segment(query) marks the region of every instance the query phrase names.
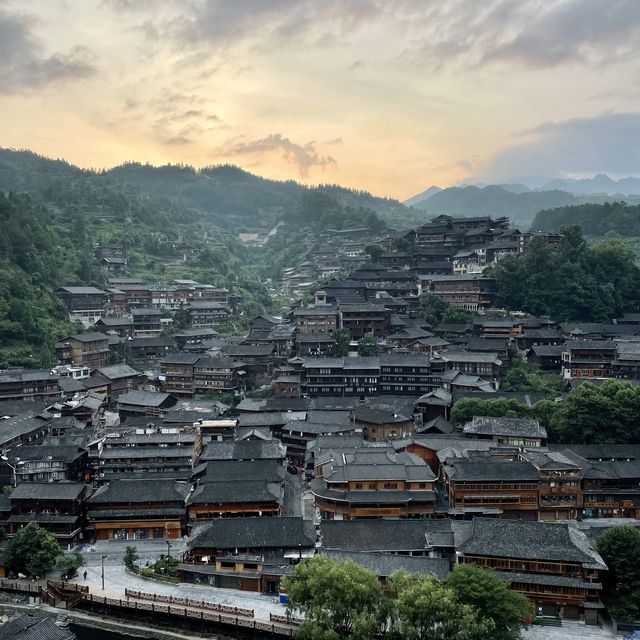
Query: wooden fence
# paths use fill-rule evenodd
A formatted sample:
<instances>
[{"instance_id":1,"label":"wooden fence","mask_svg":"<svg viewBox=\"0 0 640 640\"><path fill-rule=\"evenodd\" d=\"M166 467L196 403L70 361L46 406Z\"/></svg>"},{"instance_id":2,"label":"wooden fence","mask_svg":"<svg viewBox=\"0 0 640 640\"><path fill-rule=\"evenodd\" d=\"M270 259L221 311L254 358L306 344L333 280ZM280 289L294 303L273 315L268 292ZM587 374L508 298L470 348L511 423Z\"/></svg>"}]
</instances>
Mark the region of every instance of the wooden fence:
<instances>
[{"instance_id":1,"label":"wooden fence","mask_svg":"<svg viewBox=\"0 0 640 640\"><path fill-rule=\"evenodd\" d=\"M173 596L168 596L125 589L125 597L130 598L172 604L217 612L254 618L254 610L245 608L238 607L198 600Z\"/></svg>"}]
</instances>

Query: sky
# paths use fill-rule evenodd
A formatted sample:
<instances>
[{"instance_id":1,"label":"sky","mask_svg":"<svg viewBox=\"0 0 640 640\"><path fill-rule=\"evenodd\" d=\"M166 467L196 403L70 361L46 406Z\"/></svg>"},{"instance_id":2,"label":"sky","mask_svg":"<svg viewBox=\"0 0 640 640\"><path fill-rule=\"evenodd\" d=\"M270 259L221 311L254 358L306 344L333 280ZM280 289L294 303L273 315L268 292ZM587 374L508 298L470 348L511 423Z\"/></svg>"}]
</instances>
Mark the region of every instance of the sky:
<instances>
[{"instance_id":1,"label":"sky","mask_svg":"<svg viewBox=\"0 0 640 640\"><path fill-rule=\"evenodd\" d=\"M0 146L31 150L85 167L105 168L129 161L212 165L229 162L266 177L315 183L334 183L404 200L433 184L444 186L468 182L513 182L558 177L587 177L600 172L616 177L640 174L640 0L30 0L0 0Z\"/></svg>"}]
</instances>

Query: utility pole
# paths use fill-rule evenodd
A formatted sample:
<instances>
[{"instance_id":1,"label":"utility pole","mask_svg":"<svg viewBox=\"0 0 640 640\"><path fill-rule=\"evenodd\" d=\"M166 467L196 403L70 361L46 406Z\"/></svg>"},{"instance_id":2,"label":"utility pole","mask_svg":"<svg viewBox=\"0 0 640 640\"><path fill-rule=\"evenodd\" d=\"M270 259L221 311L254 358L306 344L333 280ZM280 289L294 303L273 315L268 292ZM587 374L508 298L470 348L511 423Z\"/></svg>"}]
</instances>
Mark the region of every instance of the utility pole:
<instances>
[{"instance_id":1,"label":"utility pole","mask_svg":"<svg viewBox=\"0 0 640 640\"><path fill-rule=\"evenodd\" d=\"M105 588L105 582L104 565L104 561L109 557L106 555L102 555L101 558L101 570L102 586L102 590L106 589Z\"/></svg>"}]
</instances>

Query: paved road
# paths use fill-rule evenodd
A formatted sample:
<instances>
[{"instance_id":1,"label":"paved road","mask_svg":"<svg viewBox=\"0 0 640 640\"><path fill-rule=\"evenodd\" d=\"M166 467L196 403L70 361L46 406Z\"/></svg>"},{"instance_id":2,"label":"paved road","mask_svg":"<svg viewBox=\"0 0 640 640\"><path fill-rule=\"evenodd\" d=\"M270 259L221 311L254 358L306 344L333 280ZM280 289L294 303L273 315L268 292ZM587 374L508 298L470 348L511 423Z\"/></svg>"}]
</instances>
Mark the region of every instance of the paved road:
<instances>
[{"instance_id":1,"label":"paved road","mask_svg":"<svg viewBox=\"0 0 640 640\"><path fill-rule=\"evenodd\" d=\"M141 564L151 563L167 552L166 541L101 541L94 545L95 551L82 552L87 564L81 571L76 581L89 587L93 593L116 598L124 598L126 588L159 594L183 597L223 604L254 609L256 619L268 620L271 612L284 615L286 609L272 597L248 592L216 588L205 585L195 585L184 583L174 585L145 580L125 572L122 562L122 557L127 546L136 546ZM172 540L171 554L181 555L186 543L182 540ZM104 563L104 575L105 589L102 591L102 555L106 555ZM87 570L87 581L81 575Z\"/></svg>"},{"instance_id":2,"label":"paved road","mask_svg":"<svg viewBox=\"0 0 640 640\"><path fill-rule=\"evenodd\" d=\"M523 632L522 636L524 640L606 640L615 638L615 636L606 630L596 627L586 626L581 624L569 622L564 622L562 627L549 627L533 626Z\"/></svg>"}]
</instances>

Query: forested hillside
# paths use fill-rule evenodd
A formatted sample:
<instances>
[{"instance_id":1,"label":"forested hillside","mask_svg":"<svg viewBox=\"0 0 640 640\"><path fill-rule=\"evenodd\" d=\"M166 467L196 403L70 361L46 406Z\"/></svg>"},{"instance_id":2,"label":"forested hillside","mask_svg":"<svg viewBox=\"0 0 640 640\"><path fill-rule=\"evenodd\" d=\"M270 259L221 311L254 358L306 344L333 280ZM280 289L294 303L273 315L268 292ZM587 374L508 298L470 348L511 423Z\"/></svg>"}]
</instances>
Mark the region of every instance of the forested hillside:
<instances>
[{"instance_id":1,"label":"forested hillside","mask_svg":"<svg viewBox=\"0 0 640 640\"><path fill-rule=\"evenodd\" d=\"M90 263L82 259L83 253L74 248L72 238L50 222L50 214L47 207L26 195L13 195L8 197L0 193L0 307L0 332L2 349L0 353L0 368L10 365L27 364L45 364L49 362L51 347L56 338L70 329L61 306L52 293L61 282L77 282L84 279L92 279Z\"/></svg>"},{"instance_id":2,"label":"forested hillside","mask_svg":"<svg viewBox=\"0 0 640 640\"><path fill-rule=\"evenodd\" d=\"M541 231L556 231L563 225L577 224L581 226L584 233L591 236L619 235L633 237L640 236L640 205L632 205L619 201L602 204L590 204L542 210L536 216L532 224L532 230Z\"/></svg>"},{"instance_id":3,"label":"forested hillside","mask_svg":"<svg viewBox=\"0 0 640 640\"><path fill-rule=\"evenodd\" d=\"M381 231L387 225L374 209L389 213L404 209L400 203L333 186L309 189L296 183L266 180L228 165L200 170L182 166L153 167L131 163L106 172L86 171L62 161L47 159L27 151L0 150L0 186L1 206L0 264L2 275L0 286L0 367L10 365L49 366L52 344L71 329L53 292L58 286L80 284L104 286L107 274L99 269L93 255L97 243L116 243L126 248L130 273L153 283L183 277L226 287L243 298L238 321L274 310L272 299L262 282L265 277L277 277L281 268L302 260L309 246L298 241L304 232L314 234L328 228L365 227ZM284 223L274 241L266 249L248 249L239 242L237 234L241 229L270 229L279 222Z\"/></svg>"}]
</instances>

